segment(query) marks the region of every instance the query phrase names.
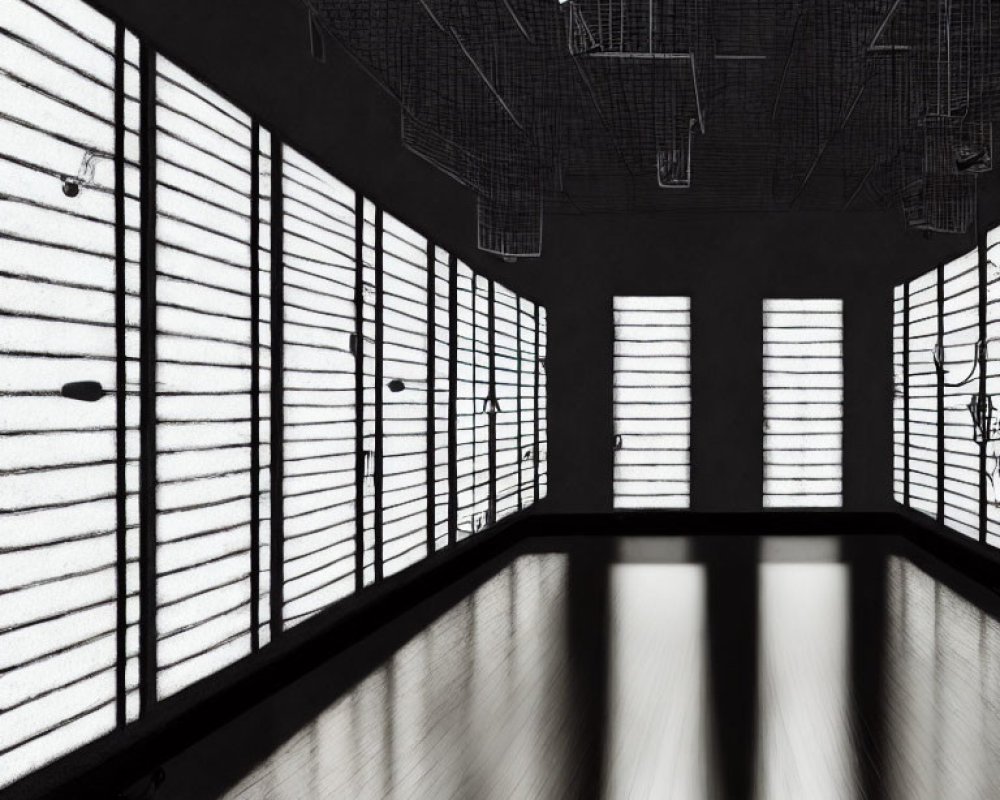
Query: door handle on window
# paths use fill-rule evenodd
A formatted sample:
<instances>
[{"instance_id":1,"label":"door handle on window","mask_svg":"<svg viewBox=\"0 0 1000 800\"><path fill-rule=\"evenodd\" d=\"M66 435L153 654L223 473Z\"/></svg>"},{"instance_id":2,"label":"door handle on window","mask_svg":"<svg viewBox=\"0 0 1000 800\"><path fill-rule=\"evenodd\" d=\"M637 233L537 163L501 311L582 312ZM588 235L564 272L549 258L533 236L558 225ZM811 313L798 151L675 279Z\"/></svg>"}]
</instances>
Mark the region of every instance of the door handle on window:
<instances>
[{"instance_id":1,"label":"door handle on window","mask_svg":"<svg viewBox=\"0 0 1000 800\"><path fill-rule=\"evenodd\" d=\"M66 398L85 402L97 402L105 396L105 391L102 385L96 381L80 381L68 383L63 385L61 391L61 395Z\"/></svg>"}]
</instances>

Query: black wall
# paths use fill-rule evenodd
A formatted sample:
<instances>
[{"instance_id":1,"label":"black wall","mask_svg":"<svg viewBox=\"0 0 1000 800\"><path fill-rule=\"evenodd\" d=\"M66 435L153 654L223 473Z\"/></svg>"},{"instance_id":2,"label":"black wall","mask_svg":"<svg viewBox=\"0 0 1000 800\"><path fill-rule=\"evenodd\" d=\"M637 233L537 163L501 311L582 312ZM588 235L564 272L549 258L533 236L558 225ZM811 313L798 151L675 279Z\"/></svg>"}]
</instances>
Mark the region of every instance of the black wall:
<instances>
[{"instance_id":1,"label":"black wall","mask_svg":"<svg viewBox=\"0 0 1000 800\"><path fill-rule=\"evenodd\" d=\"M98 0L93 5L122 20L166 55L214 87L347 182L478 269L549 306L549 511L607 511L612 505L612 329L611 298L616 294L690 294L693 305L693 355L692 502L696 510L749 511L761 509L762 479L761 302L764 297L841 297L845 304L845 379L844 506L854 511L891 509L891 286L974 246L975 237L925 236L905 230L899 214L679 214L545 217L544 258L510 265L476 252L474 196L399 145L399 107L335 43L328 43L325 65L310 58L306 14L299 0ZM994 191L985 205L1000 210Z\"/></svg>"}]
</instances>

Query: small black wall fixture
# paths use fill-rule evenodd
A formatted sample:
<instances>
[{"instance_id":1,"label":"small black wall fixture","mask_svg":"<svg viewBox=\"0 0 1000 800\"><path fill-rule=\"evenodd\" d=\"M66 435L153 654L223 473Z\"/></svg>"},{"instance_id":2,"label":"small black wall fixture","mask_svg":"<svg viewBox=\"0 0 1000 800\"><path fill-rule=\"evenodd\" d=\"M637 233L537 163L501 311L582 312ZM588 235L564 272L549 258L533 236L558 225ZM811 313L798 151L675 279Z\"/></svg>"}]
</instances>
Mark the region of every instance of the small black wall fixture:
<instances>
[{"instance_id":1,"label":"small black wall fixture","mask_svg":"<svg viewBox=\"0 0 1000 800\"><path fill-rule=\"evenodd\" d=\"M94 381L79 381L64 384L61 389L61 395L66 398L84 402L96 402L102 399L106 393L101 383Z\"/></svg>"}]
</instances>

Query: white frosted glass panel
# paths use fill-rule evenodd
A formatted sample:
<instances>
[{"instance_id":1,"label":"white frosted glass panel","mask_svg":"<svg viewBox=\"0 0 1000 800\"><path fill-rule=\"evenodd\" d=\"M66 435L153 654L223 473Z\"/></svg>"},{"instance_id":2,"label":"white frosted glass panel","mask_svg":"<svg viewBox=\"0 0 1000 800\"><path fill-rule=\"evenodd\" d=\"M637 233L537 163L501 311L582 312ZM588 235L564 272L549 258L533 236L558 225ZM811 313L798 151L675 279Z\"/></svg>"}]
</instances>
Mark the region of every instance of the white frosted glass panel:
<instances>
[{"instance_id":1,"label":"white frosted glass panel","mask_svg":"<svg viewBox=\"0 0 1000 800\"><path fill-rule=\"evenodd\" d=\"M383 425L382 460L382 543L383 575L390 576L427 556L427 496L427 403L428 327L427 322L428 284L426 239L385 213L383 219L382 329Z\"/></svg>"},{"instance_id":2,"label":"white frosted glass panel","mask_svg":"<svg viewBox=\"0 0 1000 800\"><path fill-rule=\"evenodd\" d=\"M939 479L938 468L938 378L933 356L934 349L938 342L939 323L938 304L938 270L934 269L909 283L909 371L908 375L909 397L909 467L910 506L932 517L936 516Z\"/></svg>"},{"instance_id":3,"label":"white frosted glass panel","mask_svg":"<svg viewBox=\"0 0 1000 800\"><path fill-rule=\"evenodd\" d=\"M833 299L766 299L763 308L764 474L764 507L839 507L842 503L843 361L842 301Z\"/></svg>"},{"instance_id":4,"label":"white frosted glass panel","mask_svg":"<svg viewBox=\"0 0 1000 800\"><path fill-rule=\"evenodd\" d=\"M259 555L258 634L261 647L270 641L271 541L271 364L271 292L272 138L268 130L260 128L259 133L259 238L258 301L259 383L258 411L259 415L259 535Z\"/></svg>"},{"instance_id":5,"label":"white frosted glass panel","mask_svg":"<svg viewBox=\"0 0 1000 800\"><path fill-rule=\"evenodd\" d=\"M456 324L457 348L456 371L457 389L456 394L457 498L456 538L462 540L483 529L488 523L490 487L488 469L489 445L489 422L486 406L489 390L488 311L488 291L485 279L477 278L464 263L459 261L457 279L457 315Z\"/></svg>"},{"instance_id":6,"label":"white frosted glass panel","mask_svg":"<svg viewBox=\"0 0 1000 800\"><path fill-rule=\"evenodd\" d=\"M111 22L76 0L36 7L20 0L5 0L0 11L0 365L0 733L0 787L113 729L116 723L117 480L117 392L114 129L115 28ZM107 394L95 402L79 402L61 395L64 383L97 380Z\"/></svg>"},{"instance_id":7,"label":"white frosted glass panel","mask_svg":"<svg viewBox=\"0 0 1000 800\"><path fill-rule=\"evenodd\" d=\"M905 294L906 284L894 287L893 302L893 495L895 501L904 505L907 501L905 494L905 364L904 360L905 330Z\"/></svg>"},{"instance_id":8,"label":"white frosted glass panel","mask_svg":"<svg viewBox=\"0 0 1000 800\"><path fill-rule=\"evenodd\" d=\"M140 393L134 389L140 386L140 318L141 262L139 233L141 214L139 190L140 180L140 111L138 99L140 95L140 46L137 38L127 31L124 36L125 144L125 327L125 359L126 385L133 390L126 393L125 481L126 503L126 629L125 654L126 721L135 721L139 714L139 600L140 580L139 557L139 478L140 438L139 429L141 409Z\"/></svg>"},{"instance_id":9,"label":"white frosted glass panel","mask_svg":"<svg viewBox=\"0 0 1000 800\"><path fill-rule=\"evenodd\" d=\"M690 350L690 297L614 297L614 503L616 508L687 508L690 502L690 429L691 407Z\"/></svg>"},{"instance_id":10,"label":"white frosted glass panel","mask_svg":"<svg viewBox=\"0 0 1000 800\"><path fill-rule=\"evenodd\" d=\"M363 533L362 574L364 587L375 581L375 488L374 479L375 469L376 415L376 362L375 353L376 331L376 208L370 200L363 200L362 255L362 335L360 345L362 350L363 422L364 473L363 484Z\"/></svg>"},{"instance_id":11,"label":"white frosted glass panel","mask_svg":"<svg viewBox=\"0 0 1000 800\"><path fill-rule=\"evenodd\" d=\"M535 385L537 364L536 343L537 329L535 304L524 298L519 298L520 391L521 465L521 496L523 508L532 505L535 501L535 480L538 462L535 429L536 417Z\"/></svg>"},{"instance_id":12,"label":"white frosted glass panel","mask_svg":"<svg viewBox=\"0 0 1000 800\"><path fill-rule=\"evenodd\" d=\"M355 334L355 192L292 149L284 145L284 176L284 440L284 624L287 629L355 591L355 478L356 469L355 390L355 359L350 345Z\"/></svg>"},{"instance_id":13,"label":"white frosted glass panel","mask_svg":"<svg viewBox=\"0 0 1000 800\"><path fill-rule=\"evenodd\" d=\"M538 347L539 381L537 412L539 420L539 439L537 444L538 456L538 500L547 496L548 482L548 473L547 446L548 442L547 389L547 367L546 363L548 346L547 341L547 312L544 307L538 306L538 325L539 343Z\"/></svg>"},{"instance_id":14,"label":"white frosted glass panel","mask_svg":"<svg viewBox=\"0 0 1000 800\"><path fill-rule=\"evenodd\" d=\"M166 697L250 653L251 645L251 428L252 335L251 206L252 135L249 118L218 95L162 58L157 56L156 100L157 202L157 366L156 373L157 415L156 566L157 696Z\"/></svg>"},{"instance_id":15,"label":"white frosted glass panel","mask_svg":"<svg viewBox=\"0 0 1000 800\"><path fill-rule=\"evenodd\" d=\"M518 413L519 366L517 299L513 292L496 283L494 290L493 322L494 328L494 387L497 406L496 419L496 485L494 491L497 521L519 510L519 479L520 451Z\"/></svg>"},{"instance_id":16,"label":"white frosted glass panel","mask_svg":"<svg viewBox=\"0 0 1000 800\"><path fill-rule=\"evenodd\" d=\"M979 539L979 445L975 440L973 422L969 407L971 396L979 391L979 375L976 344L979 339L979 269L978 249L944 265L943 365L944 369L944 443L943 464L944 520L947 526L967 536Z\"/></svg>"},{"instance_id":17,"label":"white frosted glass panel","mask_svg":"<svg viewBox=\"0 0 1000 800\"><path fill-rule=\"evenodd\" d=\"M435 324L433 333L434 405L434 439L433 443L434 463L435 549L441 549L447 545L450 521L449 498L451 490L449 455L449 440L452 424L449 405L451 368L450 359L451 330L450 309L451 272L449 255L440 248L435 248L434 281Z\"/></svg>"},{"instance_id":18,"label":"white frosted glass panel","mask_svg":"<svg viewBox=\"0 0 1000 800\"><path fill-rule=\"evenodd\" d=\"M991 398L995 407L1000 406L1000 228L995 228L987 233L986 339L987 343L986 376L986 394ZM994 546L1000 546L1000 445L996 439L997 433L995 429L990 433L991 439L986 446L986 494L987 498L986 519L987 542Z\"/></svg>"}]
</instances>

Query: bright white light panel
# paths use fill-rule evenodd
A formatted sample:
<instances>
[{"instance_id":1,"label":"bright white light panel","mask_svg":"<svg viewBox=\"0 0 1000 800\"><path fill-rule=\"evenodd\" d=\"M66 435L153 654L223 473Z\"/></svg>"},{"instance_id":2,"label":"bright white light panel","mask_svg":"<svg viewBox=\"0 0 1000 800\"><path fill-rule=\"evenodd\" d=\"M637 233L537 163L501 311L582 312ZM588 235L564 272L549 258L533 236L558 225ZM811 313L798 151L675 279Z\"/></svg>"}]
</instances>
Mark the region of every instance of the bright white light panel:
<instances>
[{"instance_id":1,"label":"bright white light panel","mask_svg":"<svg viewBox=\"0 0 1000 800\"><path fill-rule=\"evenodd\" d=\"M259 182L258 214L259 218L258 315L258 396L259 528L258 537L259 559L258 633L259 646L265 645L270 641L271 543L271 389L272 382L271 361L271 288L272 150L272 136L266 129L259 129L259 158L258 162Z\"/></svg>"},{"instance_id":2,"label":"bright white light panel","mask_svg":"<svg viewBox=\"0 0 1000 800\"><path fill-rule=\"evenodd\" d=\"M978 249L944 265L943 343L944 383L944 446L943 459L944 521L951 528L967 536L979 539L979 446L975 439L972 418L968 407L971 395L978 391L978 377L976 344L979 338L979 263Z\"/></svg>"},{"instance_id":3,"label":"bright white light panel","mask_svg":"<svg viewBox=\"0 0 1000 800\"><path fill-rule=\"evenodd\" d=\"M765 299L763 307L764 472L763 502L765 507L839 507L842 503L843 375L843 338L842 301L838 299Z\"/></svg>"},{"instance_id":4,"label":"bright white light panel","mask_svg":"<svg viewBox=\"0 0 1000 800\"><path fill-rule=\"evenodd\" d=\"M1000 516L996 411L988 411L1000 393L1000 267L1000 227L987 232L985 265L981 261L979 248L936 267L894 291L894 368L897 385L905 377L906 397L898 391L894 403L894 495L896 500L937 520L962 535L1000 546ZM979 422L987 434L985 442L972 413L982 401L988 416ZM910 491L904 497L904 475ZM908 306L908 320L904 320L905 302Z\"/></svg>"},{"instance_id":5,"label":"bright white light panel","mask_svg":"<svg viewBox=\"0 0 1000 800\"><path fill-rule=\"evenodd\" d=\"M902 504L907 502L905 494L905 467L906 385L904 353L905 349L905 300L906 284L894 287L893 304L893 492L895 501Z\"/></svg>"},{"instance_id":6,"label":"bright white light panel","mask_svg":"<svg viewBox=\"0 0 1000 800\"><path fill-rule=\"evenodd\" d=\"M546 360L548 347L547 342L547 311L544 307L538 306L538 380L539 384L537 406L539 436L537 445L538 453L538 500L542 499L547 496L548 482L548 462L547 457L548 431L547 424L548 420L547 409L547 375Z\"/></svg>"},{"instance_id":7,"label":"bright white light panel","mask_svg":"<svg viewBox=\"0 0 1000 800\"><path fill-rule=\"evenodd\" d=\"M249 117L158 55L156 60L157 242L157 451L157 637L158 697L168 696L250 652L251 598L251 382L251 187L252 131Z\"/></svg>"},{"instance_id":8,"label":"bright white light panel","mask_svg":"<svg viewBox=\"0 0 1000 800\"><path fill-rule=\"evenodd\" d=\"M690 297L614 297L614 321L614 508L687 508L690 501L690 426L691 404L690 351Z\"/></svg>"},{"instance_id":9,"label":"bright white light panel","mask_svg":"<svg viewBox=\"0 0 1000 800\"><path fill-rule=\"evenodd\" d=\"M433 410L434 424L434 486L435 528L434 533L435 549L442 549L447 545L450 520L449 501L451 486L450 480L449 445L451 423L449 406L451 369L450 364L451 327L450 310L451 277L450 260L447 252L435 247L434 282L435 325L432 333L434 384Z\"/></svg>"},{"instance_id":10,"label":"bright white light panel","mask_svg":"<svg viewBox=\"0 0 1000 800\"><path fill-rule=\"evenodd\" d=\"M494 288L493 322L494 326L494 383L497 407L496 416L496 485L494 491L497 521L519 510L519 489L518 468L520 460L518 406L519 373L518 326L517 296L505 287L496 284Z\"/></svg>"},{"instance_id":11,"label":"bright white light panel","mask_svg":"<svg viewBox=\"0 0 1000 800\"><path fill-rule=\"evenodd\" d=\"M485 528L489 507L489 419L485 409L489 385L488 316L488 282L477 276L463 263L459 261L457 275L456 335L457 339L456 380L456 400L457 504L456 535L459 541Z\"/></svg>"},{"instance_id":12,"label":"bright white light panel","mask_svg":"<svg viewBox=\"0 0 1000 800\"><path fill-rule=\"evenodd\" d=\"M363 420L362 446L364 454L362 542L362 583L366 587L375 581L375 470L377 410L376 395L376 305L378 301L376 294L376 223L377 211L372 201L364 200L363 205L362 238L362 335L360 345L362 354Z\"/></svg>"},{"instance_id":13,"label":"bright white light panel","mask_svg":"<svg viewBox=\"0 0 1000 800\"><path fill-rule=\"evenodd\" d=\"M427 476L428 442L427 438L428 284L426 239L385 213L383 219L382 332L383 424L382 467L382 549L383 575L390 576L427 556Z\"/></svg>"},{"instance_id":14,"label":"bright white light panel","mask_svg":"<svg viewBox=\"0 0 1000 800\"><path fill-rule=\"evenodd\" d=\"M0 33L0 324L0 526L0 779L1 786L112 729L116 723L116 392L114 148L114 25L82 4L68 0L5 0ZM109 394L96 403L81 403L59 396L62 385L74 381L99 381ZM88 151L98 158L92 181L72 199L63 194L63 175L77 176Z\"/></svg>"},{"instance_id":15,"label":"bright white light panel","mask_svg":"<svg viewBox=\"0 0 1000 800\"><path fill-rule=\"evenodd\" d=\"M1000 265L1000 226L987 232L986 243L987 248L986 281L986 337L988 357L986 361L986 393L996 406L1000 406ZM993 440L986 443L986 474L983 478L986 482L986 539L989 544L1000 547L1000 442ZM974 393L978 387L972 386L969 394ZM1000 413L999 409L994 412L994 416Z\"/></svg>"},{"instance_id":16,"label":"bright white light panel","mask_svg":"<svg viewBox=\"0 0 1000 800\"><path fill-rule=\"evenodd\" d=\"M361 267L356 262L357 195L202 83L152 52L152 80L141 85L139 41L123 30L123 217L116 218L116 26L78 0L3 0L0 51L0 431L0 513L11 520L0 542L0 787L139 716L140 589L153 602L155 698L169 697L251 652L254 635L263 646L271 637L271 405L272 172L281 147L283 200L282 224L284 352L283 625L292 626L351 593L355 585L357 514L361 514L361 584L375 582L376 499L382 504L383 571L388 576L447 544L453 525L461 539L532 502L546 491L545 311L459 265L454 287L449 253L434 247L428 272L428 241L365 201L361 210ZM156 476L155 575L150 585L140 586L141 295L154 289L143 278L141 210L144 199L155 211L155 351ZM156 164L139 165L142 92L153 102L156 125L149 135ZM362 385L363 503L356 511L356 385L359 365ZM98 380L106 395L92 404L61 397L64 383ZM383 414L383 463L375 464L376 413ZM157 170L154 194L143 199L142 168ZM497 440L490 442L491 370L495 385ZM121 284L116 269L117 223L124 228ZM382 371L383 408L376 409L376 373ZM374 497L374 474L382 466L383 497ZM495 448L497 483L490 486L490 448ZM450 519L450 491L457 491L458 518ZM449 463L451 433L456 437L458 461ZM448 414L453 382L459 416ZM252 231L255 198L260 226ZM363 335L355 341L358 312Z\"/></svg>"},{"instance_id":17,"label":"bright white light panel","mask_svg":"<svg viewBox=\"0 0 1000 800\"><path fill-rule=\"evenodd\" d=\"M350 345L355 332L355 193L286 144L283 150L284 234L283 238L284 342L284 627L295 625L354 591L355 543L355 361Z\"/></svg>"},{"instance_id":18,"label":"bright white light panel","mask_svg":"<svg viewBox=\"0 0 1000 800\"><path fill-rule=\"evenodd\" d=\"M939 271L936 269L910 282L909 287L909 394L910 428L908 462L911 507L933 517L937 516L938 472L938 380L932 352L938 343L938 283Z\"/></svg>"},{"instance_id":19,"label":"bright white light panel","mask_svg":"<svg viewBox=\"0 0 1000 800\"><path fill-rule=\"evenodd\" d=\"M139 423L141 410L139 391L140 381L141 258L140 159L140 46L137 38L127 31L124 35L124 187L125 351L123 355L125 362L126 391L124 396L125 414L125 555L125 591L126 619L124 672L126 721L134 721L140 714L139 681L140 600L139 473L140 443Z\"/></svg>"},{"instance_id":20,"label":"bright white light panel","mask_svg":"<svg viewBox=\"0 0 1000 800\"><path fill-rule=\"evenodd\" d=\"M536 413L535 390L536 376L538 367L536 343L537 332L536 309L535 304L524 298L519 298L520 425L521 457L520 486L522 508L535 503L535 479L537 467L537 450L535 432Z\"/></svg>"}]
</instances>

